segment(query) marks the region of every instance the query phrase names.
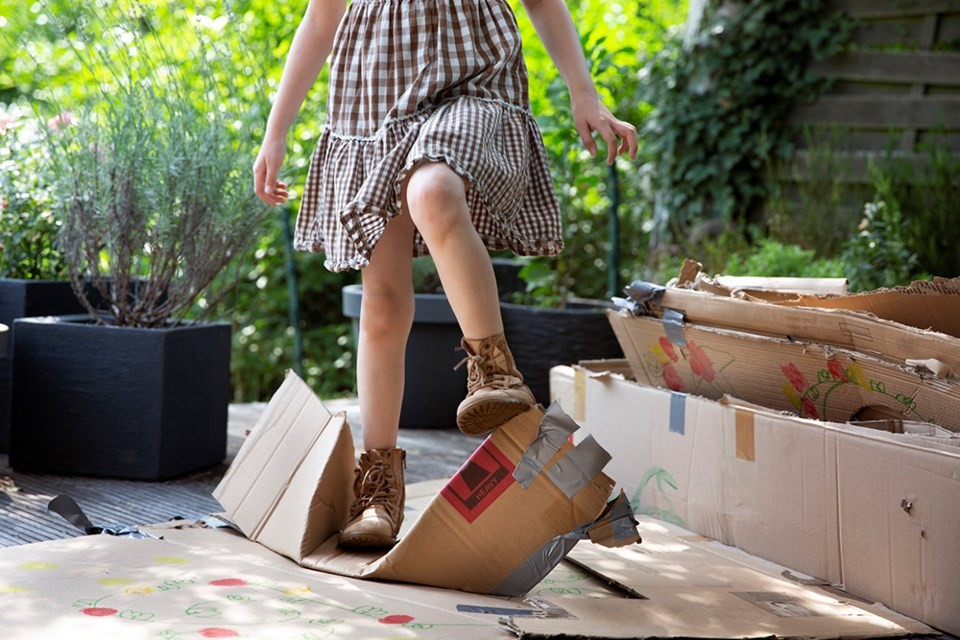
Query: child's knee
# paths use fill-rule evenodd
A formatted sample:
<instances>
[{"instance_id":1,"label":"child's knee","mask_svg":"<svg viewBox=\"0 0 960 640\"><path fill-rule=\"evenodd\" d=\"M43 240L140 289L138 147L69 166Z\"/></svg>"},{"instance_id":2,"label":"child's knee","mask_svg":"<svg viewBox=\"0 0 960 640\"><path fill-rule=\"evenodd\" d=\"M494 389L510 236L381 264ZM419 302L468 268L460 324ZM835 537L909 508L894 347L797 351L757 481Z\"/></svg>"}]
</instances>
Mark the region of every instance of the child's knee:
<instances>
[{"instance_id":1,"label":"child's knee","mask_svg":"<svg viewBox=\"0 0 960 640\"><path fill-rule=\"evenodd\" d=\"M362 292L362 302L360 318L360 329L366 336L380 339L394 337L398 340L405 340L412 325L414 310L414 299L412 293L401 292L388 288L372 287L365 285Z\"/></svg>"},{"instance_id":2,"label":"child's knee","mask_svg":"<svg viewBox=\"0 0 960 640\"><path fill-rule=\"evenodd\" d=\"M465 180L444 163L431 162L419 165L411 173L407 181L405 193L408 210L415 224L422 231L436 229L440 230L446 225L459 224L466 210L466 188Z\"/></svg>"}]
</instances>

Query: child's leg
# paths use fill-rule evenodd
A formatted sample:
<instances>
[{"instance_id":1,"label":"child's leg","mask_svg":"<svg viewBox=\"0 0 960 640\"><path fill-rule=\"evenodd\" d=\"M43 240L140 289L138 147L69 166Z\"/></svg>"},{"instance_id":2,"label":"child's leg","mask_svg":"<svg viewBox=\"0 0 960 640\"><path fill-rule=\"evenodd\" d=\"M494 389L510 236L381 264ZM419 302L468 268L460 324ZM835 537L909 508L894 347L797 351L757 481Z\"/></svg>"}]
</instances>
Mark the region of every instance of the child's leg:
<instances>
[{"instance_id":1,"label":"child's leg","mask_svg":"<svg viewBox=\"0 0 960 640\"><path fill-rule=\"evenodd\" d=\"M411 172L406 185L405 202L411 218L423 237L436 264L445 292L464 335L462 345L468 356L468 396L458 407L457 422L461 430L471 435L481 435L494 429L537 402L523 382L523 377L517 369L504 337L495 277L486 247L473 225L467 203L465 181L444 163L423 163Z\"/></svg>"},{"instance_id":2,"label":"child's leg","mask_svg":"<svg viewBox=\"0 0 960 640\"><path fill-rule=\"evenodd\" d=\"M357 377L358 396L363 427L364 452L360 456L354 486L355 498L350 511L350 521L340 533L339 542L343 546L364 548L393 546L403 519L405 451L396 447L404 381L404 353L413 318L412 255L413 226L408 215L401 215L390 223L375 249L370 264L362 270L362 298L358 346Z\"/></svg>"},{"instance_id":3,"label":"child's leg","mask_svg":"<svg viewBox=\"0 0 960 640\"><path fill-rule=\"evenodd\" d=\"M375 249L369 265L361 270L362 290L357 366L357 389L363 428L364 449L386 449L396 446L400 411L404 384L404 357L406 344L412 325L414 310L414 295L412 282L413 226L409 215L401 215L391 221Z\"/></svg>"}]
</instances>

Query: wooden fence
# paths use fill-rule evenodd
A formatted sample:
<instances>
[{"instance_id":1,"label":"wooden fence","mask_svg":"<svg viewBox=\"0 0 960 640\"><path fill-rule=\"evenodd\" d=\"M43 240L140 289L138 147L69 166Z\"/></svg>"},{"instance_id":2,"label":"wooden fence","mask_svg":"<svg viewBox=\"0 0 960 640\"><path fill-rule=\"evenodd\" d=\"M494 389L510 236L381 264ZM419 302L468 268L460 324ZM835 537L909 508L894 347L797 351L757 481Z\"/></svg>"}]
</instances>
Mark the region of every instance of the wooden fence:
<instances>
[{"instance_id":1,"label":"wooden fence","mask_svg":"<svg viewBox=\"0 0 960 640\"><path fill-rule=\"evenodd\" d=\"M925 142L935 140L960 155L960 0L831 0L830 10L844 12L858 21L851 47L842 54L816 64L814 70L833 80L831 90L814 104L797 108L791 116L791 124L803 126L809 135L802 136L794 165L778 172L782 179L800 181L823 169L823 150L829 148L830 161L842 170L834 178L851 185L867 183L869 162L890 152L920 167Z\"/></svg>"}]
</instances>

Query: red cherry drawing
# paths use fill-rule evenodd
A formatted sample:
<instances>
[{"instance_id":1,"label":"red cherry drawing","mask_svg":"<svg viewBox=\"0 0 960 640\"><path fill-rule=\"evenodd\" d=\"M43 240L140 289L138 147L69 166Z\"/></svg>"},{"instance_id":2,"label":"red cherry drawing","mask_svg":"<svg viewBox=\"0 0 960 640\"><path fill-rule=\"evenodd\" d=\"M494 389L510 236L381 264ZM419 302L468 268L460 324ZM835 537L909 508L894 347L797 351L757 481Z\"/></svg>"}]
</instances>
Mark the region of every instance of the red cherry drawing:
<instances>
[{"instance_id":1,"label":"red cherry drawing","mask_svg":"<svg viewBox=\"0 0 960 640\"><path fill-rule=\"evenodd\" d=\"M81 609L81 613L91 616L98 617L103 617L117 614L118 610L112 608L102 607L90 607Z\"/></svg>"},{"instance_id":2,"label":"red cherry drawing","mask_svg":"<svg viewBox=\"0 0 960 640\"><path fill-rule=\"evenodd\" d=\"M383 624L405 624L413 621L415 619L411 616L407 615L391 615L383 618L379 619L379 622Z\"/></svg>"},{"instance_id":3,"label":"red cherry drawing","mask_svg":"<svg viewBox=\"0 0 960 640\"><path fill-rule=\"evenodd\" d=\"M208 585L216 586L239 587L244 586L247 584L245 580L236 578L224 578L226 579L221 579L210 581Z\"/></svg>"},{"instance_id":4,"label":"red cherry drawing","mask_svg":"<svg viewBox=\"0 0 960 640\"><path fill-rule=\"evenodd\" d=\"M231 629L219 628L206 628L199 631L199 633L202 637L209 638L226 638L237 637L239 633Z\"/></svg>"}]
</instances>

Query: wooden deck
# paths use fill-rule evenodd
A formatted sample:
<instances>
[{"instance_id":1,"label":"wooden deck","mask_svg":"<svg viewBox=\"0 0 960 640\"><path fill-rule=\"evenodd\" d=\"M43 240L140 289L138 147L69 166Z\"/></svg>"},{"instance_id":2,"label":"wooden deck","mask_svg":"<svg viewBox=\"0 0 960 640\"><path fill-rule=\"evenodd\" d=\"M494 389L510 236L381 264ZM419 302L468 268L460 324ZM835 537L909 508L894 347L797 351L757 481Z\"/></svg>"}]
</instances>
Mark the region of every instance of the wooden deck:
<instances>
[{"instance_id":1,"label":"wooden deck","mask_svg":"<svg viewBox=\"0 0 960 640\"><path fill-rule=\"evenodd\" d=\"M176 518L196 519L223 510L211 494L242 444L246 431L254 425L265 405L261 404L231 405L228 432L228 448L224 463L216 467L166 482L151 482L19 473L10 468L8 456L0 453L0 548L47 540L74 537L82 533L58 515L47 511L49 501L59 495L68 495L75 499L95 526L119 525L126 526L163 522ZM407 449L407 482L411 482L450 477L480 443L479 439L468 438L455 429L402 429L399 445ZM324 402L333 411L346 411L356 443L360 443L360 423L355 399Z\"/></svg>"}]
</instances>

